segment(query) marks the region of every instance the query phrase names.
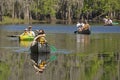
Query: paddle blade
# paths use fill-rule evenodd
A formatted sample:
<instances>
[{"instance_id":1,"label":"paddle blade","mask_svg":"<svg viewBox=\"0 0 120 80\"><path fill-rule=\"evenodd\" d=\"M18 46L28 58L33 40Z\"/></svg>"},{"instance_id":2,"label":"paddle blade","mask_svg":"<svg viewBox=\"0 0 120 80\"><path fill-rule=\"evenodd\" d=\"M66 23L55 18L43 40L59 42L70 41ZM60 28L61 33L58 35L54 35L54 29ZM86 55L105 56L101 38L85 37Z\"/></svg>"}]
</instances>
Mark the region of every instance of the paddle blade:
<instances>
[{"instance_id":1,"label":"paddle blade","mask_svg":"<svg viewBox=\"0 0 120 80\"><path fill-rule=\"evenodd\" d=\"M50 46L51 53L52 52L56 52L57 50L54 46Z\"/></svg>"},{"instance_id":2,"label":"paddle blade","mask_svg":"<svg viewBox=\"0 0 120 80\"><path fill-rule=\"evenodd\" d=\"M120 23L114 22L111 24L116 25Z\"/></svg>"},{"instance_id":3,"label":"paddle blade","mask_svg":"<svg viewBox=\"0 0 120 80\"><path fill-rule=\"evenodd\" d=\"M55 56L51 56L49 60L49 61L53 61L57 59L57 57Z\"/></svg>"}]
</instances>

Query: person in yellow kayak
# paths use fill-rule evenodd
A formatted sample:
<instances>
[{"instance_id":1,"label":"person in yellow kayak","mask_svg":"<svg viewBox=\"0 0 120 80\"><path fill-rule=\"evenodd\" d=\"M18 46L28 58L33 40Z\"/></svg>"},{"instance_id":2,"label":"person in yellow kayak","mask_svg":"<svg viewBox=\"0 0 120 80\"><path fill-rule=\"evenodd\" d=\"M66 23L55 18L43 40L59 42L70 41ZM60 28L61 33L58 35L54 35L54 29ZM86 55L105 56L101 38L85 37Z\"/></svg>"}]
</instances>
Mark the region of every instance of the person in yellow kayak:
<instances>
[{"instance_id":1,"label":"person in yellow kayak","mask_svg":"<svg viewBox=\"0 0 120 80\"><path fill-rule=\"evenodd\" d=\"M24 28L24 32L19 36L29 35L30 37L30 35L27 28L25 30Z\"/></svg>"},{"instance_id":2,"label":"person in yellow kayak","mask_svg":"<svg viewBox=\"0 0 120 80\"><path fill-rule=\"evenodd\" d=\"M32 26L29 26L28 29L28 31L30 35L35 37L35 34L33 30L32 32Z\"/></svg>"}]
</instances>

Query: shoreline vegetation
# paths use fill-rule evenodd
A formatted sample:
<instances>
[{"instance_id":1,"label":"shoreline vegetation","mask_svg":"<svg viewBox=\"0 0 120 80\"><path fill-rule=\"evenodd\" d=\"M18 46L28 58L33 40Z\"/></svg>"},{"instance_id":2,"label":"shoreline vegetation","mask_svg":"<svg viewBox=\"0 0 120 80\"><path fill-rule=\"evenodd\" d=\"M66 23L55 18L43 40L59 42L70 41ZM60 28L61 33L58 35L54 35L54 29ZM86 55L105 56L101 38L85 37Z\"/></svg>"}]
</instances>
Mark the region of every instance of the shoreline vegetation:
<instances>
[{"instance_id":1,"label":"shoreline vegetation","mask_svg":"<svg viewBox=\"0 0 120 80\"><path fill-rule=\"evenodd\" d=\"M38 20L32 20L34 19L30 20L27 20L15 18L7 17L9 16L4 16L2 21L0 21L0 25L11 24L25 24L38 23L54 23L58 22L59 24L59 22L64 23L69 23L67 24L72 23L70 21L66 20L53 20L55 21L47 20L40 20L42 21ZM72 21L73 24L75 21Z\"/></svg>"},{"instance_id":2,"label":"shoreline vegetation","mask_svg":"<svg viewBox=\"0 0 120 80\"><path fill-rule=\"evenodd\" d=\"M66 22L69 24L73 23L73 21L77 21L76 22L80 20L88 20L89 22L98 21L96 22L101 21L107 16L113 20L120 20L120 14L119 16L120 10L120 1L118 0L98 0L1 0L0 5L0 24L18 23L24 23L41 22L47 22L54 23L59 21Z\"/></svg>"},{"instance_id":3,"label":"shoreline vegetation","mask_svg":"<svg viewBox=\"0 0 120 80\"><path fill-rule=\"evenodd\" d=\"M61 20L57 19L52 21L50 20L40 20L42 21L38 20L27 20L15 18L7 17L9 16L4 16L2 21L0 21L0 25L14 24L29 24L40 23L44 23L57 24L77 24L75 23L79 20L67 21L69 20ZM103 21L101 20L94 20L96 21L92 20L89 20L87 21L93 24L97 24L95 23L102 24L103 24ZM120 20L115 20L114 18L114 22L118 22L119 24Z\"/></svg>"},{"instance_id":4,"label":"shoreline vegetation","mask_svg":"<svg viewBox=\"0 0 120 80\"><path fill-rule=\"evenodd\" d=\"M37 20L31 20L27 21L27 20L15 18L11 18L6 16L2 18L4 19L1 21L0 20L0 25L11 24L20 24L27 23L36 22L40 22Z\"/></svg>"},{"instance_id":5,"label":"shoreline vegetation","mask_svg":"<svg viewBox=\"0 0 120 80\"><path fill-rule=\"evenodd\" d=\"M2 19L2 21L0 21L0 25L13 24L26 24L39 23L49 23L54 24L58 23L59 25L59 23L68 24L76 23L78 21L74 20L73 21L63 20L58 19L52 20L32 20L34 19L30 20L27 20L15 18L7 17L9 16L4 16Z\"/></svg>"}]
</instances>

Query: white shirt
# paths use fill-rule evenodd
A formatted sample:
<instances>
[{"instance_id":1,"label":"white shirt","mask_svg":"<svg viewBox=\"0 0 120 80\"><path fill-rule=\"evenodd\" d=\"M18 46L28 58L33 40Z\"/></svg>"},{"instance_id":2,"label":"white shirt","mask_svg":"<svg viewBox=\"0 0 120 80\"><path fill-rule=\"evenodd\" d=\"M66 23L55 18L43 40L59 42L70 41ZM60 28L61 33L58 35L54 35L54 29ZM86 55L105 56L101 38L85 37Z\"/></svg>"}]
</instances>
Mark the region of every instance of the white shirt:
<instances>
[{"instance_id":1,"label":"white shirt","mask_svg":"<svg viewBox=\"0 0 120 80\"><path fill-rule=\"evenodd\" d=\"M33 35L31 36L35 36L35 33L32 31L28 32Z\"/></svg>"},{"instance_id":2,"label":"white shirt","mask_svg":"<svg viewBox=\"0 0 120 80\"><path fill-rule=\"evenodd\" d=\"M80 27L80 25L82 24L78 23L77 22L76 27Z\"/></svg>"},{"instance_id":3,"label":"white shirt","mask_svg":"<svg viewBox=\"0 0 120 80\"><path fill-rule=\"evenodd\" d=\"M77 22L76 27L79 27L77 28L84 26L84 23L78 23Z\"/></svg>"},{"instance_id":4,"label":"white shirt","mask_svg":"<svg viewBox=\"0 0 120 80\"><path fill-rule=\"evenodd\" d=\"M108 20L108 24L112 24L112 20L110 20L112 19Z\"/></svg>"},{"instance_id":5,"label":"white shirt","mask_svg":"<svg viewBox=\"0 0 120 80\"><path fill-rule=\"evenodd\" d=\"M105 24L109 23L108 22L108 19L106 18L103 19Z\"/></svg>"}]
</instances>

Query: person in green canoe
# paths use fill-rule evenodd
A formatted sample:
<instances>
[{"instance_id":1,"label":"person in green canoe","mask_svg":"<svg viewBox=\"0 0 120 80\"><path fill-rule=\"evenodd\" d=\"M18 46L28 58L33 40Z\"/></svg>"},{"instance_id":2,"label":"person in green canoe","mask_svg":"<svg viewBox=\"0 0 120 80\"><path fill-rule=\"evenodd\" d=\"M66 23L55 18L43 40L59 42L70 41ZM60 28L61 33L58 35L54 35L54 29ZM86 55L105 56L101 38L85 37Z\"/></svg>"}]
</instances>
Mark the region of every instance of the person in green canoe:
<instances>
[{"instance_id":1,"label":"person in green canoe","mask_svg":"<svg viewBox=\"0 0 120 80\"><path fill-rule=\"evenodd\" d=\"M86 19L84 22L84 26L81 27L81 29L80 27L78 31L80 32L83 31L89 31L90 30L90 26L88 22L87 21Z\"/></svg>"},{"instance_id":2,"label":"person in green canoe","mask_svg":"<svg viewBox=\"0 0 120 80\"><path fill-rule=\"evenodd\" d=\"M40 44L42 48L42 44L43 45L48 42L47 41L45 38L46 35L45 34L44 30L40 29L38 32L38 34L34 39L31 46L33 46L37 43L35 42L40 43ZM45 68L46 61L41 58L42 57L39 53L38 56L38 61L36 65L34 65L34 68L38 70L40 72L42 72Z\"/></svg>"},{"instance_id":3,"label":"person in green canoe","mask_svg":"<svg viewBox=\"0 0 120 80\"><path fill-rule=\"evenodd\" d=\"M47 42L46 38L45 40L46 35L44 31L45 30L40 29L37 36L34 38L32 45L33 45L37 42L39 42L41 45Z\"/></svg>"}]
</instances>

